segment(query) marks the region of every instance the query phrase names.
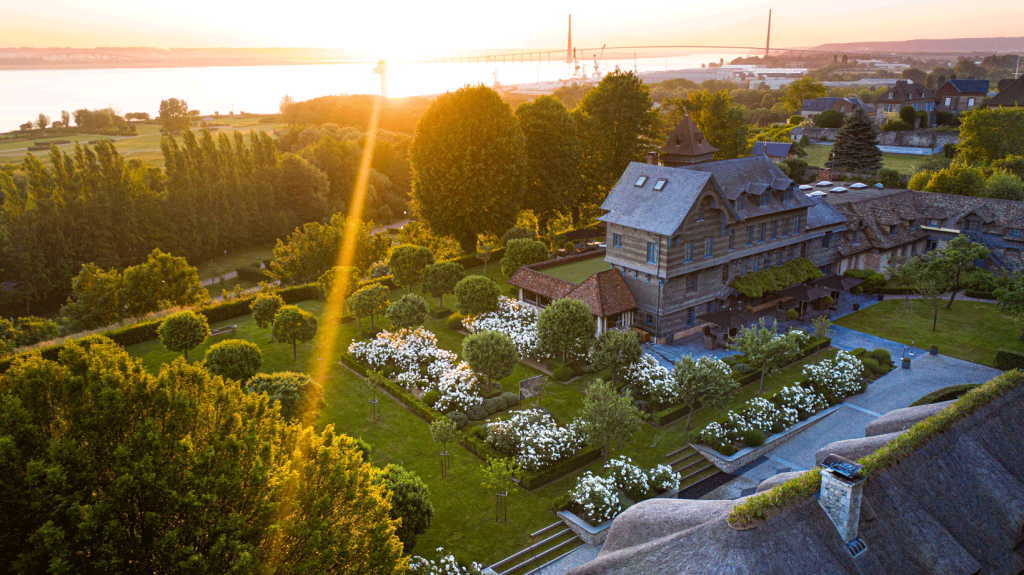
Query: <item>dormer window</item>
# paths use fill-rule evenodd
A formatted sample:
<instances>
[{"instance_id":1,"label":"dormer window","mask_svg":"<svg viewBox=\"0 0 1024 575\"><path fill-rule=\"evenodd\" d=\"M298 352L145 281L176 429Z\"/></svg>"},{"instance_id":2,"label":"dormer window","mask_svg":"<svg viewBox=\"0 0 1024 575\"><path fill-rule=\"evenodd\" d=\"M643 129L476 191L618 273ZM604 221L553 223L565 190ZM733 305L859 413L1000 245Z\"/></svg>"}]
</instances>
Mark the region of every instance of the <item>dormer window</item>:
<instances>
[{"instance_id":1,"label":"dormer window","mask_svg":"<svg viewBox=\"0 0 1024 575\"><path fill-rule=\"evenodd\" d=\"M910 220L908 226L909 230L914 231L916 228L916 220Z\"/></svg>"},{"instance_id":2,"label":"dormer window","mask_svg":"<svg viewBox=\"0 0 1024 575\"><path fill-rule=\"evenodd\" d=\"M859 230L854 230L852 233L851 243L855 245L859 243Z\"/></svg>"},{"instance_id":3,"label":"dormer window","mask_svg":"<svg viewBox=\"0 0 1024 575\"><path fill-rule=\"evenodd\" d=\"M968 231L983 232L983 222L976 220L968 220L965 222L965 226Z\"/></svg>"},{"instance_id":4,"label":"dormer window","mask_svg":"<svg viewBox=\"0 0 1024 575\"><path fill-rule=\"evenodd\" d=\"M889 226L889 233L890 237L894 236L897 234L898 230L898 226L892 225L893 226Z\"/></svg>"},{"instance_id":5,"label":"dormer window","mask_svg":"<svg viewBox=\"0 0 1024 575\"><path fill-rule=\"evenodd\" d=\"M745 206L745 197L744 195L740 195L737 200L737 210L743 210Z\"/></svg>"},{"instance_id":6,"label":"dormer window","mask_svg":"<svg viewBox=\"0 0 1024 575\"><path fill-rule=\"evenodd\" d=\"M636 181L634 185L636 187L642 187L645 183L647 181L648 177L644 175L645 176L640 176Z\"/></svg>"},{"instance_id":7,"label":"dormer window","mask_svg":"<svg viewBox=\"0 0 1024 575\"><path fill-rule=\"evenodd\" d=\"M653 187L654 192L655 191L662 191L668 180L664 178L660 178L662 179L657 180Z\"/></svg>"},{"instance_id":8,"label":"dormer window","mask_svg":"<svg viewBox=\"0 0 1024 575\"><path fill-rule=\"evenodd\" d=\"M698 206L697 221L703 221L705 218L705 209L703 205Z\"/></svg>"},{"instance_id":9,"label":"dormer window","mask_svg":"<svg viewBox=\"0 0 1024 575\"><path fill-rule=\"evenodd\" d=\"M793 198L793 192L791 188L789 188L784 191L783 196L783 201L791 201Z\"/></svg>"},{"instance_id":10,"label":"dormer window","mask_svg":"<svg viewBox=\"0 0 1024 575\"><path fill-rule=\"evenodd\" d=\"M760 196L760 205L761 207L765 207L769 205L770 199L770 193L771 192L767 191Z\"/></svg>"}]
</instances>

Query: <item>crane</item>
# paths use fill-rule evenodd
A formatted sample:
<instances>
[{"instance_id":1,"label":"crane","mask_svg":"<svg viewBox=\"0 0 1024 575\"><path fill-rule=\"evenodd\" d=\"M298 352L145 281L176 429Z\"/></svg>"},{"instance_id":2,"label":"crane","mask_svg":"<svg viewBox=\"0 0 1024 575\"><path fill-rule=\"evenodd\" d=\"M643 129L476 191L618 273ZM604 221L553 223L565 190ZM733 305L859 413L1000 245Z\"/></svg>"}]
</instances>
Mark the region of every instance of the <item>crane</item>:
<instances>
[{"instance_id":1,"label":"crane","mask_svg":"<svg viewBox=\"0 0 1024 575\"><path fill-rule=\"evenodd\" d=\"M599 66L599 60L603 59L603 55L606 45L605 43L601 50L600 55L595 54L593 57L594 61L594 76L595 80L600 78L600 74L598 66Z\"/></svg>"},{"instance_id":2,"label":"crane","mask_svg":"<svg viewBox=\"0 0 1024 575\"><path fill-rule=\"evenodd\" d=\"M380 89L382 98L387 98L386 83L386 61L382 60L379 60L376 67L373 72L380 75Z\"/></svg>"}]
</instances>

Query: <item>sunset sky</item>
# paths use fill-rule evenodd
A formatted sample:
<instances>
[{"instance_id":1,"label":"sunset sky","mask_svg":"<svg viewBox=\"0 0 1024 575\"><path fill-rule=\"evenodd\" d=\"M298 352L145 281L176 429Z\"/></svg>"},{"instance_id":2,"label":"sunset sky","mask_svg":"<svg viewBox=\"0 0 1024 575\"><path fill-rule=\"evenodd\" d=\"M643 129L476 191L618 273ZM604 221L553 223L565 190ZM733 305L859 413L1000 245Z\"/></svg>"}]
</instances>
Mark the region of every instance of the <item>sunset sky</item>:
<instances>
[{"instance_id":1,"label":"sunset sky","mask_svg":"<svg viewBox=\"0 0 1024 575\"><path fill-rule=\"evenodd\" d=\"M1020 36L1024 13L1024 1L991 0L974 3L949 0L863 0L852 3L788 0L766 3L755 0L728 0L684 3L540 0L528 0L512 4L463 0L436 3L417 1L330 2L321 0L292 0L288 2L243 3L212 0L180 0L176 2L85 0L0 0L0 46L48 47L143 46L168 47L275 46L341 48L355 56L401 58L434 56L464 49L509 48L559 48L565 45L566 16L573 13L575 46L669 43L763 44L768 8L773 8L773 45L780 47L806 46L829 42L939 38Z\"/></svg>"}]
</instances>

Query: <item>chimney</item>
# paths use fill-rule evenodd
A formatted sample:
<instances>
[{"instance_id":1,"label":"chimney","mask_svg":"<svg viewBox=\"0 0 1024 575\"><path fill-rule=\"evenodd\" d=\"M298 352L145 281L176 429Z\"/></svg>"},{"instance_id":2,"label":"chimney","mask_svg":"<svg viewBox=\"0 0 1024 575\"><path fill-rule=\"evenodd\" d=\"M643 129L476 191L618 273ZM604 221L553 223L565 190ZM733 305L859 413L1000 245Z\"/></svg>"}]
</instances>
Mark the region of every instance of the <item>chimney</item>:
<instances>
[{"instance_id":1,"label":"chimney","mask_svg":"<svg viewBox=\"0 0 1024 575\"><path fill-rule=\"evenodd\" d=\"M649 151L647 154L647 163L653 165L659 165L659 156L657 151Z\"/></svg>"},{"instance_id":2,"label":"chimney","mask_svg":"<svg viewBox=\"0 0 1024 575\"><path fill-rule=\"evenodd\" d=\"M832 521L844 542L849 542L857 538L861 503L865 478L859 474L861 465L831 453L822 463L821 476L821 486L818 502Z\"/></svg>"}]
</instances>

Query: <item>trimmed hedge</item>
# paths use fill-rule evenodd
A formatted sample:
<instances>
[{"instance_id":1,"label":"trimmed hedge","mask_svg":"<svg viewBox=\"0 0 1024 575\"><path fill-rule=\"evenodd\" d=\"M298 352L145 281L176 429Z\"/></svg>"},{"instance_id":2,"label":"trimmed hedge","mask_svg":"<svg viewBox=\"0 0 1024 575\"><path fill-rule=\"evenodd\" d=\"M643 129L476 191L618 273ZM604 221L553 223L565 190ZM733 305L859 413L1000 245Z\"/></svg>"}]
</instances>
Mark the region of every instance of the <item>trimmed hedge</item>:
<instances>
[{"instance_id":1,"label":"trimmed hedge","mask_svg":"<svg viewBox=\"0 0 1024 575\"><path fill-rule=\"evenodd\" d=\"M448 260L462 265L464 269L468 269L483 265L482 260L478 259L475 254L468 254L452 260ZM505 248L497 248L492 251L490 260L487 265L489 267L499 261L504 256Z\"/></svg>"},{"instance_id":2,"label":"trimmed hedge","mask_svg":"<svg viewBox=\"0 0 1024 575\"><path fill-rule=\"evenodd\" d=\"M251 281L257 283L270 280L265 273L265 270L251 266L244 266L236 269L237 278L241 280Z\"/></svg>"},{"instance_id":3,"label":"trimmed hedge","mask_svg":"<svg viewBox=\"0 0 1024 575\"><path fill-rule=\"evenodd\" d=\"M357 285L356 290L358 290L371 285L382 285L391 291L399 287L395 284L392 274L380 277L360 281ZM316 285L315 283L310 285Z\"/></svg>"},{"instance_id":4,"label":"trimmed hedge","mask_svg":"<svg viewBox=\"0 0 1024 575\"><path fill-rule=\"evenodd\" d=\"M1002 370L1019 369L1024 369L1024 353L1018 352L1004 348L999 348L996 352L994 366L998 369Z\"/></svg>"},{"instance_id":5,"label":"trimmed hedge","mask_svg":"<svg viewBox=\"0 0 1024 575\"><path fill-rule=\"evenodd\" d=\"M981 384L961 384L945 387L927 394L911 404L910 407L926 405L957 399Z\"/></svg>"},{"instance_id":6,"label":"trimmed hedge","mask_svg":"<svg viewBox=\"0 0 1024 575\"><path fill-rule=\"evenodd\" d=\"M571 473L601 457L602 453L601 449L596 447L586 448L574 455L558 461L541 470L534 472L523 472L520 482L521 486L528 490L533 490L554 480L566 474Z\"/></svg>"},{"instance_id":7,"label":"trimmed hedge","mask_svg":"<svg viewBox=\"0 0 1024 575\"><path fill-rule=\"evenodd\" d=\"M964 293L965 296L968 297L980 299L994 300L996 295L992 292L977 290L967 289Z\"/></svg>"}]
</instances>

